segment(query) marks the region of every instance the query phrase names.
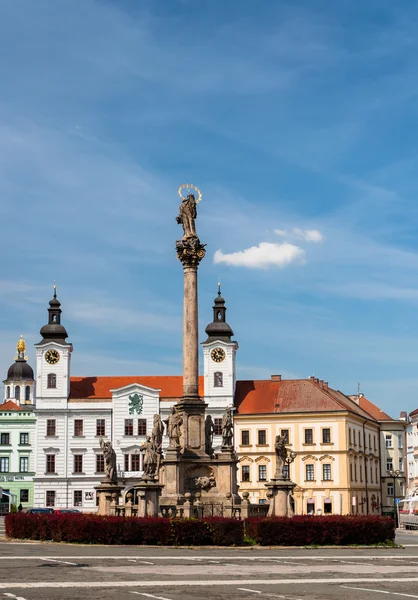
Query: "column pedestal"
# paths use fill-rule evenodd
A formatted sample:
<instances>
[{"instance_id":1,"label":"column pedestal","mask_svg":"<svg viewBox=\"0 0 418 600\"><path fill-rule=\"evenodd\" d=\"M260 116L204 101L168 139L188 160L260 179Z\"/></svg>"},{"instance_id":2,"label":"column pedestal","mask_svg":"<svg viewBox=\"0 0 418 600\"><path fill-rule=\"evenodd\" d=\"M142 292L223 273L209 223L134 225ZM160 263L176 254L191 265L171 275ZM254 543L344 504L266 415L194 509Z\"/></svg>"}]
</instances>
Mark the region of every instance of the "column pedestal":
<instances>
[{"instance_id":1,"label":"column pedestal","mask_svg":"<svg viewBox=\"0 0 418 600\"><path fill-rule=\"evenodd\" d=\"M280 479L272 479L269 483L265 484L267 491L267 496L269 500L269 506L268 517L287 517L294 516L290 506L290 495L296 486L296 484L288 480Z\"/></svg>"},{"instance_id":2,"label":"column pedestal","mask_svg":"<svg viewBox=\"0 0 418 600\"><path fill-rule=\"evenodd\" d=\"M164 486L155 482L147 481L142 481L133 487L137 493L138 502L137 517L156 517L160 516L159 498Z\"/></svg>"},{"instance_id":3,"label":"column pedestal","mask_svg":"<svg viewBox=\"0 0 418 600\"><path fill-rule=\"evenodd\" d=\"M100 485L95 488L97 494L99 498L99 501L97 514L102 515L116 515L116 508L118 505L119 498L121 495L122 487L118 484L114 484L104 481Z\"/></svg>"}]
</instances>

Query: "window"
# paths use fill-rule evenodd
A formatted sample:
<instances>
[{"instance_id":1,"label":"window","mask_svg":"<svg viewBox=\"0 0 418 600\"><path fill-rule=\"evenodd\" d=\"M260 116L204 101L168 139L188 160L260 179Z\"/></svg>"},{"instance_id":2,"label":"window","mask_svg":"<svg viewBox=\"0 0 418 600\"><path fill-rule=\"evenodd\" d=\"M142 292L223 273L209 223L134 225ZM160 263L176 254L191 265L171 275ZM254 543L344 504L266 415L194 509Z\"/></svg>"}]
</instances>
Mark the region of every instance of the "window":
<instances>
[{"instance_id":1,"label":"window","mask_svg":"<svg viewBox=\"0 0 418 600\"><path fill-rule=\"evenodd\" d=\"M30 394L31 390L30 386L26 386L25 389L25 401L30 401Z\"/></svg>"},{"instance_id":2,"label":"window","mask_svg":"<svg viewBox=\"0 0 418 600\"><path fill-rule=\"evenodd\" d=\"M289 442L289 430L287 429L282 429L281 431L281 435L284 439L285 444L288 444Z\"/></svg>"},{"instance_id":3,"label":"window","mask_svg":"<svg viewBox=\"0 0 418 600\"><path fill-rule=\"evenodd\" d=\"M79 437L83 436L83 420L81 419L75 419L74 422L74 435L75 437Z\"/></svg>"},{"instance_id":4,"label":"window","mask_svg":"<svg viewBox=\"0 0 418 600\"><path fill-rule=\"evenodd\" d=\"M15 398L16 400L20 400L20 394L21 390L20 386L16 386L15 389Z\"/></svg>"},{"instance_id":5,"label":"window","mask_svg":"<svg viewBox=\"0 0 418 600\"><path fill-rule=\"evenodd\" d=\"M360 463L359 467L360 473L360 482L364 481L363 480L363 467Z\"/></svg>"},{"instance_id":6,"label":"window","mask_svg":"<svg viewBox=\"0 0 418 600\"><path fill-rule=\"evenodd\" d=\"M369 449L371 449L371 435L370 433L368 437L369 439Z\"/></svg>"},{"instance_id":7,"label":"window","mask_svg":"<svg viewBox=\"0 0 418 600\"><path fill-rule=\"evenodd\" d=\"M47 420L46 435L48 437L55 437L56 435L56 420L54 419L49 419Z\"/></svg>"},{"instance_id":8,"label":"window","mask_svg":"<svg viewBox=\"0 0 418 600\"><path fill-rule=\"evenodd\" d=\"M389 471L393 470L393 459L390 457L389 456L386 460L386 470Z\"/></svg>"},{"instance_id":9,"label":"window","mask_svg":"<svg viewBox=\"0 0 418 600\"><path fill-rule=\"evenodd\" d=\"M402 434L398 434L398 447L399 449L403 449L403 436Z\"/></svg>"},{"instance_id":10,"label":"window","mask_svg":"<svg viewBox=\"0 0 418 600\"><path fill-rule=\"evenodd\" d=\"M29 433L20 433L20 445L29 445Z\"/></svg>"},{"instance_id":11,"label":"window","mask_svg":"<svg viewBox=\"0 0 418 600\"><path fill-rule=\"evenodd\" d=\"M29 502L29 490L27 489L21 489L20 492L20 501L21 503L25 503Z\"/></svg>"},{"instance_id":12,"label":"window","mask_svg":"<svg viewBox=\"0 0 418 600\"><path fill-rule=\"evenodd\" d=\"M324 428L322 431L322 443L324 444L331 443L331 432L330 428Z\"/></svg>"},{"instance_id":13,"label":"window","mask_svg":"<svg viewBox=\"0 0 418 600\"><path fill-rule=\"evenodd\" d=\"M51 455L46 455L46 473L55 473L55 458L56 458L54 454L49 454Z\"/></svg>"},{"instance_id":14,"label":"window","mask_svg":"<svg viewBox=\"0 0 418 600\"><path fill-rule=\"evenodd\" d=\"M352 442L352 432L350 427L349 429L349 442L350 446Z\"/></svg>"},{"instance_id":15,"label":"window","mask_svg":"<svg viewBox=\"0 0 418 600\"><path fill-rule=\"evenodd\" d=\"M55 505L55 491L51 490L47 490L46 493L46 507L54 507Z\"/></svg>"},{"instance_id":16,"label":"window","mask_svg":"<svg viewBox=\"0 0 418 600\"><path fill-rule=\"evenodd\" d=\"M376 437L374 434L373 439L373 443L374 449L376 452Z\"/></svg>"},{"instance_id":17,"label":"window","mask_svg":"<svg viewBox=\"0 0 418 600\"><path fill-rule=\"evenodd\" d=\"M371 464L370 467L370 482L373 483L373 469Z\"/></svg>"},{"instance_id":18,"label":"window","mask_svg":"<svg viewBox=\"0 0 418 600\"><path fill-rule=\"evenodd\" d=\"M134 435L133 426L133 419L125 419L125 436L132 436Z\"/></svg>"},{"instance_id":19,"label":"window","mask_svg":"<svg viewBox=\"0 0 418 600\"><path fill-rule=\"evenodd\" d=\"M308 515L311 514L315 514L315 504L313 501L309 501L308 499L307 506L307 511Z\"/></svg>"},{"instance_id":20,"label":"window","mask_svg":"<svg viewBox=\"0 0 418 600\"><path fill-rule=\"evenodd\" d=\"M19 462L19 472L21 473L25 473L29 472L29 457L20 457Z\"/></svg>"},{"instance_id":21,"label":"window","mask_svg":"<svg viewBox=\"0 0 418 600\"><path fill-rule=\"evenodd\" d=\"M10 398L10 394L11 390L10 386L7 386L7 396L8 400Z\"/></svg>"},{"instance_id":22,"label":"window","mask_svg":"<svg viewBox=\"0 0 418 600\"><path fill-rule=\"evenodd\" d=\"M354 467L354 477L356 483L357 481L357 465L355 462Z\"/></svg>"},{"instance_id":23,"label":"window","mask_svg":"<svg viewBox=\"0 0 418 600\"><path fill-rule=\"evenodd\" d=\"M313 429L305 429L305 444L312 444L313 442Z\"/></svg>"},{"instance_id":24,"label":"window","mask_svg":"<svg viewBox=\"0 0 418 600\"><path fill-rule=\"evenodd\" d=\"M259 430L258 433L258 444L261 445L266 445L266 430Z\"/></svg>"},{"instance_id":25,"label":"window","mask_svg":"<svg viewBox=\"0 0 418 600\"><path fill-rule=\"evenodd\" d=\"M124 457L124 467L125 471L129 471L130 470L129 465L129 454L125 454Z\"/></svg>"},{"instance_id":26,"label":"window","mask_svg":"<svg viewBox=\"0 0 418 600\"><path fill-rule=\"evenodd\" d=\"M259 499L259 504L262 505L266 504L267 503L266 499Z\"/></svg>"},{"instance_id":27,"label":"window","mask_svg":"<svg viewBox=\"0 0 418 600\"><path fill-rule=\"evenodd\" d=\"M331 481L331 464L323 464L323 481Z\"/></svg>"},{"instance_id":28,"label":"window","mask_svg":"<svg viewBox=\"0 0 418 600\"><path fill-rule=\"evenodd\" d=\"M74 490L74 500L73 505L76 507L82 506L82 490Z\"/></svg>"},{"instance_id":29,"label":"window","mask_svg":"<svg viewBox=\"0 0 418 600\"><path fill-rule=\"evenodd\" d=\"M9 471L9 457L0 457L0 473L8 473Z\"/></svg>"},{"instance_id":30,"label":"window","mask_svg":"<svg viewBox=\"0 0 418 600\"><path fill-rule=\"evenodd\" d=\"M241 445L249 445L249 430L242 430L241 433Z\"/></svg>"},{"instance_id":31,"label":"window","mask_svg":"<svg viewBox=\"0 0 418 600\"><path fill-rule=\"evenodd\" d=\"M222 418L215 418L214 421L214 435L222 435Z\"/></svg>"},{"instance_id":32,"label":"window","mask_svg":"<svg viewBox=\"0 0 418 600\"><path fill-rule=\"evenodd\" d=\"M282 472L283 478L287 480L291 478L290 477L289 464L284 464L283 467Z\"/></svg>"},{"instance_id":33,"label":"window","mask_svg":"<svg viewBox=\"0 0 418 600\"><path fill-rule=\"evenodd\" d=\"M248 465L244 465L243 467L242 465L242 478L241 478L243 482L249 482L250 480L250 468Z\"/></svg>"},{"instance_id":34,"label":"window","mask_svg":"<svg viewBox=\"0 0 418 600\"><path fill-rule=\"evenodd\" d=\"M385 436L385 442L386 448L392 448L392 436L393 435L389 434Z\"/></svg>"},{"instance_id":35,"label":"window","mask_svg":"<svg viewBox=\"0 0 418 600\"><path fill-rule=\"evenodd\" d=\"M350 481L353 481L353 466L354 465L350 464Z\"/></svg>"},{"instance_id":36,"label":"window","mask_svg":"<svg viewBox=\"0 0 418 600\"><path fill-rule=\"evenodd\" d=\"M79 454L75 454L74 457L74 473L83 473L83 455Z\"/></svg>"},{"instance_id":37,"label":"window","mask_svg":"<svg viewBox=\"0 0 418 600\"><path fill-rule=\"evenodd\" d=\"M394 487L393 483L388 483L387 486L387 495L390 496L394 496Z\"/></svg>"},{"instance_id":38,"label":"window","mask_svg":"<svg viewBox=\"0 0 418 600\"><path fill-rule=\"evenodd\" d=\"M104 473L105 471L104 455L102 454L97 454L96 457L96 473Z\"/></svg>"},{"instance_id":39,"label":"window","mask_svg":"<svg viewBox=\"0 0 418 600\"><path fill-rule=\"evenodd\" d=\"M362 442L361 431L358 431L358 439L359 447L363 446L362 445Z\"/></svg>"},{"instance_id":40,"label":"window","mask_svg":"<svg viewBox=\"0 0 418 600\"><path fill-rule=\"evenodd\" d=\"M332 501L327 499L325 499L324 502L324 514L331 514L332 512Z\"/></svg>"},{"instance_id":41,"label":"window","mask_svg":"<svg viewBox=\"0 0 418 600\"><path fill-rule=\"evenodd\" d=\"M313 481L314 479L314 466L313 464L309 464L307 465L306 466L306 475L305 479L308 481Z\"/></svg>"},{"instance_id":42,"label":"window","mask_svg":"<svg viewBox=\"0 0 418 600\"><path fill-rule=\"evenodd\" d=\"M375 469L375 473L376 483L378 483L378 470L376 465Z\"/></svg>"},{"instance_id":43,"label":"window","mask_svg":"<svg viewBox=\"0 0 418 600\"><path fill-rule=\"evenodd\" d=\"M214 375L214 387L223 387L223 373L221 372L215 372Z\"/></svg>"},{"instance_id":44,"label":"window","mask_svg":"<svg viewBox=\"0 0 418 600\"><path fill-rule=\"evenodd\" d=\"M55 373L53 373L47 375L47 388L50 389L54 389L58 386L56 386L57 378Z\"/></svg>"},{"instance_id":45,"label":"window","mask_svg":"<svg viewBox=\"0 0 418 600\"><path fill-rule=\"evenodd\" d=\"M267 479L267 472L266 465L259 465L258 469L259 475L258 480L261 481L266 481Z\"/></svg>"},{"instance_id":46,"label":"window","mask_svg":"<svg viewBox=\"0 0 418 600\"><path fill-rule=\"evenodd\" d=\"M147 432L147 423L146 419L138 419L138 435L141 436L145 436Z\"/></svg>"},{"instance_id":47,"label":"window","mask_svg":"<svg viewBox=\"0 0 418 600\"><path fill-rule=\"evenodd\" d=\"M105 436L105 419L97 419L96 422L96 436L101 437Z\"/></svg>"},{"instance_id":48,"label":"window","mask_svg":"<svg viewBox=\"0 0 418 600\"><path fill-rule=\"evenodd\" d=\"M140 455L138 454L132 454L131 457L131 471L139 471L140 469Z\"/></svg>"},{"instance_id":49,"label":"window","mask_svg":"<svg viewBox=\"0 0 418 600\"><path fill-rule=\"evenodd\" d=\"M10 445L10 434L8 433L1 433L0 436L0 444L3 445Z\"/></svg>"},{"instance_id":50,"label":"window","mask_svg":"<svg viewBox=\"0 0 418 600\"><path fill-rule=\"evenodd\" d=\"M403 467L403 458L399 458L399 463L398 467L399 471L403 472L404 468Z\"/></svg>"}]
</instances>

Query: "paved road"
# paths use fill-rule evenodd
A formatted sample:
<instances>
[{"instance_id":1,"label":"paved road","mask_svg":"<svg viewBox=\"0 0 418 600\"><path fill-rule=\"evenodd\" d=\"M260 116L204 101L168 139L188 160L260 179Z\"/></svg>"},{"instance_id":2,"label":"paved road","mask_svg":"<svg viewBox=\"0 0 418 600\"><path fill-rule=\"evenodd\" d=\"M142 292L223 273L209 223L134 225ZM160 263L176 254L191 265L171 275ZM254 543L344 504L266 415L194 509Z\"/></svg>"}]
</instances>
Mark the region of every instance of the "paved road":
<instances>
[{"instance_id":1,"label":"paved road","mask_svg":"<svg viewBox=\"0 0 418 600\"><path fill-rule=\"evenodd\" d=\"M261 549L257 548L233 549L191 549L128 547L74 546L62 544L5 542L0 544L0 598L20 600L120 600L139 598L151 600L191 600L196 598L242 600L278 598L286 600L332 600L336 599L359 600L418 598L418 534L403 533L398 536L398 541L406 546L402 549Z\"/></svg>"}]
</instances>

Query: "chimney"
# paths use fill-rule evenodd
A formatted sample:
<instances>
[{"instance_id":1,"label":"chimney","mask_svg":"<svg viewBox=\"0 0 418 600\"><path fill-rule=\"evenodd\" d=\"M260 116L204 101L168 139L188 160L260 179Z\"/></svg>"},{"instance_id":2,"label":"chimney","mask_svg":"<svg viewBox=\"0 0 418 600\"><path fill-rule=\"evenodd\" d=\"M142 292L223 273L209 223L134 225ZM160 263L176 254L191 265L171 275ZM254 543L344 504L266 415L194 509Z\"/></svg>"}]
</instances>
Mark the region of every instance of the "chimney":
<instances>
[{"instance_id":1,"label":"chimney","mask_svg":"<svg viewBox=\"0 0 418 600\"><path fill-rule=\"evenodd\" d=\"M402 412L401 410L399 419L405 421L407 420L407 412L403 411Z\"/></svg>"},{"instance_id":2,"label":"chimney","mask_svg":"<svg viewBox=\"0 0 418 600\"><path fill-rule=\"evenodd\" d=\"M279 374L275 374L277 375L271 375L271 380L272 382L276 382L281 381L281 375Z\"/></svg>"},{"instance_id":3,"label":"chimney","mask_svg":"<svg viewBox=\"0 0 418 600\"><path fill-rule=\"evenodd\" d=\"M328 382L326 382L324 381L323 385L323 389L328 390Z\"/></svg>"},{"instance_id":4,"label":"chimney","mask_svg":"<svg viewBox=\"0 0 418 600\"><path fill-rule=\"evenodd\" d=\"M319 380L320 387L323 389L324 385L324 380Z\"/></svg>"}]
</instances>

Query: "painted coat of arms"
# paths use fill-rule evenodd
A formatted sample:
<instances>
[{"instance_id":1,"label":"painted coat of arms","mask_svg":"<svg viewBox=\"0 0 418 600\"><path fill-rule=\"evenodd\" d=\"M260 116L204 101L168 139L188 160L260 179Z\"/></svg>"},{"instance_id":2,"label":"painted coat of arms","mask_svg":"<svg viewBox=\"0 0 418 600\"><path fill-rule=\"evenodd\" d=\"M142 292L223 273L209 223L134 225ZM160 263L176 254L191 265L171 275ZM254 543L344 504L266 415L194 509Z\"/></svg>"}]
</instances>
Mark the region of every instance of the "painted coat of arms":
<instances>
[{"instance_id":1,"label":"painted coat of arms","mask_svg":"<svg viewBox=\"0 0 418 600\"><path fill-rule=\"evenodd\" d=\"M137 393L129 395L129 414L134 414L136 411L137 415L142 413L143 405L143 395L141 395Z\"/></svg>"}]
</instances>

